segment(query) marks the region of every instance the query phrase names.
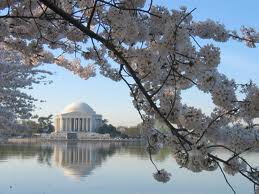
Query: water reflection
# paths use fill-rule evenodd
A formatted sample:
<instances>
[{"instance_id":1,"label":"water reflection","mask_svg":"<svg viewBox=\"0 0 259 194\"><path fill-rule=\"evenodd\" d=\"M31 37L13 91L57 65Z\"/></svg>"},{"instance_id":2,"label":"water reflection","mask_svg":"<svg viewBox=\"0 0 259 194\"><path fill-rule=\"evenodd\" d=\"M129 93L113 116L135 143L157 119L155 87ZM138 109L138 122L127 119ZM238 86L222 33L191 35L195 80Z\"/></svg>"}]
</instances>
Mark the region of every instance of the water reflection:
<instances>
[{"instance_id":1,"label":"water reflection","mask_svg":"<svg viewBox=\"0 0 259 194\"><path fill-rule=\"evenodd\" d=\"M60 142L58 143L28 144L22 144L18 145L14 144L0 145L0 161L6 161L13 158L16 159L25 159L36 158L38 163L45 164L49 166L53 165L63 170L65 176L67 176L78 179L92 174L93 170L99 166L110 157L116 153L121 154L125 154L132 155L136 156L141 159L147 159L147 154L143 146L138 143L112 142ZM165 159L164 153L162 155L161 159ZM159 155L155 157L159 160Z\"/></svg>"},{"instance_id":2,"label":"water reflection","mask_svg":"<svg viewBox=\"0 0 259 194\"><path fill-rule=\"evenodd\" d=\"M147 161L149 159L144 147L137 143L93 142L88 143L84 142L71 143L63 142L38 144L0 145L0 171L2 176L0 176L0 193L9 194L19 194L23 193L30 194L40 193L51 194L55 194L59 193L68 194L74 193L83 194L87 191L92 194L108 194L121 193L128 194L137 193L154 194L161 193L165 194L174 193L184 194L188 193L197 194L204 193L219 194L217 193L226 194L231 193L222 176L219 170L211 172L194 173L184 168L180 168L175 162L169 149L163 149L152 158L160 168L164 168L174 175L171 181L165 185L157 182L152 178L152 174L155 170L151 163ZM252 193L253 188L249 182L240 176L230 177L231 183L240 191L236 193ZM259 153L250 153L245 157L253 164L258 164ZM220 152L221 156L227 153ZM188 187L185 186L188 182Z\"/></svg>"},{"instance_id":3,"label":"water reflection","mask_svg":"<svg viewBox=\"0 0 259 194\"><path fill-rule=\"evenodd\" d=\"M72 143L60 144L54 145L54 151L53 155L55 164L59 167L63 168L64 172L64 175L69 176L76 178L84 177L91 174L94 169L102 164L102 162L106 160L106 158L114 154L116 150L116 147L109 143L94 142L90 143Z\"/></svg>"},{"instance_id":4,"label":"water reflection","mask_svg":"<svg viewBox=\"0 0 259 194\"><path fill-rule=\"evenodd\" d=\"M18 145L16 144L8 144L4 145L0 145L0 161L5 161L9 159L14 158L28 159L36 156L39 163L44 163L50 165L51 165L51 160L53 153L53 148L49 145L48 144L42 145L21 144Z\"/></svg>"},{"instance_id":5,"label":"water reflection","mask_svg":"<svg viewBox=\"0 0 259 194\"><path fill-rule=\"evenodd\" d=\"M89 142L61 142L55 143L29 144L12 144L0 145L0 162L8 161L8 159L25 159L36 158L38 163L43 164L50 166L54 165L56 167L60 168L64 171L64 175L79 179L82 177L85 177L89 175L93 172L95 168L102 165L107 159L111 157L115 154L122 155L127 155L130 157L134 157L143 160L148 160L149 158L144 146L139 143L115 142L98 142L93 141ZM157 162L162 162L172 155L169 148L161 149L159 153L153 156L153 159ZM257 165L258 157L259 153L246 153L247 161L253 165ZM230 153L219 150L215 150L215 153L219 155L223 158L227 158L230 157Z\"/></svg>"}]
</instances>

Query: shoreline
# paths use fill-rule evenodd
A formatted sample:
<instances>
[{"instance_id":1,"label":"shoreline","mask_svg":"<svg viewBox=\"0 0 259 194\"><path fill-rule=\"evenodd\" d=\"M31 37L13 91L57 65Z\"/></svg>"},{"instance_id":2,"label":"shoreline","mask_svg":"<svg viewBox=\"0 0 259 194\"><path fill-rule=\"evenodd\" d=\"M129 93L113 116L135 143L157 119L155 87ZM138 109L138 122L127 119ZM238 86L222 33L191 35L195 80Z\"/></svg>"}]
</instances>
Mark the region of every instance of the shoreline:
<instances>
[{"instance_id":1,"label":"shoreline","mask_svg":"<svg viewBox=\"0 0 259 194\"><path fill-rule=\"evenodd\" d=\"M112 142L140 142L143 140L141 139L115 139L109 138L111 139L93 138L78 139L74 139L56 138L41 138L43 137L38 138L32 137L34 138L11 138L7 139L4 141L0 141L0 143L34 143L51 142L86 142L95 141Z\"/></svg>"}]
</instances>

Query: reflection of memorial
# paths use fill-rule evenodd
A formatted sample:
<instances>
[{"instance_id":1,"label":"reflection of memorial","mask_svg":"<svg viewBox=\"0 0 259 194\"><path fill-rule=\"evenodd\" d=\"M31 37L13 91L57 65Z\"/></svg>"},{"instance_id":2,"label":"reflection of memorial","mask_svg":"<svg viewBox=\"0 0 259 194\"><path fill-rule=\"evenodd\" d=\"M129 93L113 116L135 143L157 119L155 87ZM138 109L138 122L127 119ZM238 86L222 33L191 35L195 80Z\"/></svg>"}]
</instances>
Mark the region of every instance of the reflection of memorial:
<instances>
[{"instance_id":1,"label":"reflection of memorial","mask_svg":"<svg viewBox=\"0 0 259 194\"><path fill-rule=\"evenodd\" d=\"M70 176L75 178L78 179L85 176L89 175L96 167L101 165L103 161L107 158L108 155L112 155L115 151L115 147L108 143L97 142L95 143L91 142L88 143L77 143L71 144L67 143L61 144L56 144L54 147L54 159L56 164L60 167L64 169L64 173L66 176Z\"/></svg>"},{"instance_id":2,"label":"reflection of memorial","mask_svg":"<svg viewBox=\"0 0 259 194\"><path fill-rule=\"evenodd\" d=\"M128 155L134 157L138 157L146 159L148 156L146 152L144 147L138 142L113 142L89 141L85 142L81 141L75 141L71 142L63 141L55 142L51 141L35 144L20 144L0 145L0 161L7 161L11 158L36 159L38 163L44 164L52 166L55 165L61 169L62 169L65 175L78 179L81 177L84 177L91 174L96 167L103 165L104 161L108 158L115 154L115 152L120 155Z\"/></svg>"}]
</instances>

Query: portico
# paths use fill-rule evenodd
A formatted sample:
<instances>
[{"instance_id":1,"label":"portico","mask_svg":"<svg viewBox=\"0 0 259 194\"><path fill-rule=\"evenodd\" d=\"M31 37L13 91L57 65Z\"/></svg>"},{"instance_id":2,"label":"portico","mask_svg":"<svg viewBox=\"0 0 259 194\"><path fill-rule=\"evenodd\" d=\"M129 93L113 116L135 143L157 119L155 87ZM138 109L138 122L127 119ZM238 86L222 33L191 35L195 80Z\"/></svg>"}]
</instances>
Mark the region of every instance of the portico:
<instances>
[{"instance_id":1,"label":"portico","mask_svg":"<svg viewBox=\"0 0 259 194\"><path fill-rule=\"evenodd\" d=\"M55 120L55 132L76 132L74 133L81 132L96 132L96 129L101 126L102 122L102 116L95 113L95 111L88 105L84 103L72 103L71 105L67 106L61 114L56 115Z\"/></svg>"}]
</instances>

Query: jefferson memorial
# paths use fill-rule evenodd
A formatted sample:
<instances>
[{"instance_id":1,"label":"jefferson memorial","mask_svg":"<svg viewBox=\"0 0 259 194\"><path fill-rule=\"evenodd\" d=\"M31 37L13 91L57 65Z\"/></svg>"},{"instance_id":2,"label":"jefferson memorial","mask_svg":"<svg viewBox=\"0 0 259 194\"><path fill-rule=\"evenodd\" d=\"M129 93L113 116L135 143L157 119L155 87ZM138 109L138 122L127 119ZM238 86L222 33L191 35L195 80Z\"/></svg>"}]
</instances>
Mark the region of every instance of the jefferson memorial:
<instances>
[{"instance_id":1,"label":"jefferson memorial","mask_svg":"<svg viewBox=\"0 0 259 194\"><path fill-rule=\"evenodd\" d=\"M55 133L79 133L96 132L96 131L102 124L102 115L96 114L96 113L88 104L80 102L76 102L67 106L61 113L56 115L54 123L55 127Z\"/></svg>"}]
</instances>

